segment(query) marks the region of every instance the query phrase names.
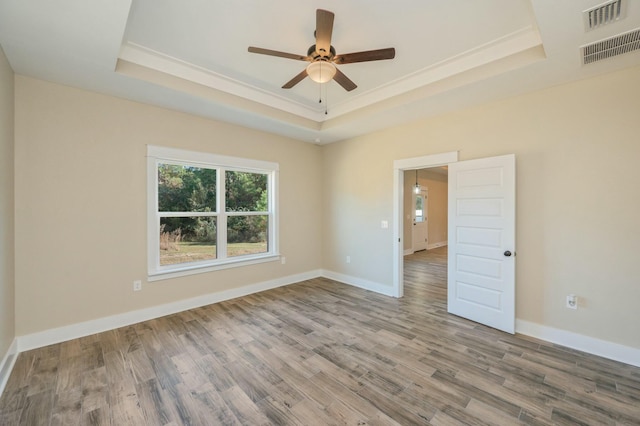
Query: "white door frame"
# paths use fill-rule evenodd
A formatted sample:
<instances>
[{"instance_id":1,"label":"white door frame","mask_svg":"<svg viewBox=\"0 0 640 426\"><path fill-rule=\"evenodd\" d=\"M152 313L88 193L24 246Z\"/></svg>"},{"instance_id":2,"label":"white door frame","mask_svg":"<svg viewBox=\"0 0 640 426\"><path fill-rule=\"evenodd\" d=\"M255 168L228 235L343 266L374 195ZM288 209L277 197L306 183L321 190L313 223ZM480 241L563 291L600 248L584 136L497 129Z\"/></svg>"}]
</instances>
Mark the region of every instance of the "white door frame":
<instances>
[{"instance_id":1,"label":"white door frame","mask_svg":"<svg viewBox=\"0 0 640 426\"><path fill-rule=\"evenodd\" d=\"M398 160L394 160L393 219L394 252L393 261L393 288L392 293L394 297L402 297L404 293L403 282L403 262L404 250L403 233L404 229L403 224L404 213L403 209L404 195L404 171L435 167L447 165L458 161L458 151L444 153L424 156Z\"/></svg>"}]
</instances>

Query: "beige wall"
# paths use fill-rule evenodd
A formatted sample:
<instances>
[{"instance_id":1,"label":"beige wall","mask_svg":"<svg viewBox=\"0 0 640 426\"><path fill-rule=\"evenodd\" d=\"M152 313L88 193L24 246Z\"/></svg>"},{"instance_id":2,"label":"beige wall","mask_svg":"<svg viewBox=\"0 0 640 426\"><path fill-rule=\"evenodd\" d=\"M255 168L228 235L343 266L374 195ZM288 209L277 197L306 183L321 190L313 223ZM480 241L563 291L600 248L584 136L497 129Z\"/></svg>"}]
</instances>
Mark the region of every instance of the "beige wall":
<instances>
[{"instance_id":1,"label":"beige wall","mask_svg":"<svg viewBox=\"0 0 640 426\"><path fill-rule=\"evenodd\" d=\"M244 128L16 75L15 182L16 221L16 322L17 336L162 304L314 270L321 267L321 216L320 147ZM171 147L278 162L280 166L280 252L288 258L286 265L274 262L155 282L146 284L146 144ZM132 292L132 280L143 279L143 291Z\"/></svg>"},{"instance_id":2,"label":"beige wall","mask_svg":"<svg viewBox=\"0 0 640 426\"><path fill-rule=\"evenodd\" d=\"M222 123L18 76L15 87L15 334L21 335L188 298L320 268L392 286L393 230L380 228L380 220L393 220L393 160L458 150L462 160L512 153L517 157L517 318L551 327L640 348L640 336L633 328L640 320L636 302L640 297L636 266L640 245L639 209L640 155L640 67L538 92L320 147ZM281 250L288 264L271 263L145 284L142 292L132 293L132 280L146 277L145 150L146 143L280 162ZM2 159L11 157L11 106L4 100L0 106ZM11 186L2 183L3 228L9 235ZM12 299L10 261L3 256L3 304ZM564 308L565 296L571 292L580 296L581 308L575 311ZM1 65L1 90L11 93L9 66ZM3 325L12 320L3 308ZM14 237L3 237L3 245Z\"/></svg>"},{"instance_id":3,"label":"beige wall","mask_svg":"<svg viewBox=\"0 0 640 426\"><path fill-rule=\"evenodd\" d=\"M520 319L633 347L640 348L640 334L636 329L640 316L637 302L640 298L640 282L637 265L640 251L640 191L637 186L640 181L640 67L626 70L398 127L326 146L323 152L326 201L323 258L325 269L392 286L393 237L391 229L380 229L379 220L393 218L393 160L459 150L460 160L515 153L517 164L517 271L516 317ZM565 298L570 292L580 296L581 307L576 311L564 308ZM342 257L349 252L352 257L352 264L345 264Z\"/></svg>"},{"instance_id":4,"label":"beige wall","mask_svg":"<svg viewBox=\"0 0 640 426\"><path fill-rule=\"evenodd\" d=\"M0 49L0 362L7 352L15 336L14 306L14 160L14 74L1 48Z\"/></svg>"},{"instance_id":5,"label":"beige wall","mask_svg":"<svg viewBox=\"0 0 640 426\"><path fill-rule=\"evenodd\" d=\"M448 207L447 203L448 197L447 175L434 172L428 169L418 170L418 183L424 188L428 189L428 240L429 248L434 244L446 244L447 240L447 213ZM404 250L408 250L412 249L412 226L413 190L415 185L416 175L414 170L404 172L404 200L403 207L404 211L403 232L403 246Z\"/></svg>"}]
</instances>

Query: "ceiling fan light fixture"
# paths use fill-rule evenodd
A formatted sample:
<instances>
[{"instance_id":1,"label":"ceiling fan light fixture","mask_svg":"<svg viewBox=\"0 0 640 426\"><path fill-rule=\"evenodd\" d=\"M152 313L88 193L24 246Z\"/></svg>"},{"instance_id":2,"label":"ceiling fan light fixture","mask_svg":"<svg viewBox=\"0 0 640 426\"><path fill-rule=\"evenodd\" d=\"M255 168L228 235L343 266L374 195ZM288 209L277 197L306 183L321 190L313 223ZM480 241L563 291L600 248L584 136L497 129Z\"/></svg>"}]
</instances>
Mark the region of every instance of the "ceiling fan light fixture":
<instances>
[{"instance_id":1,"label":"ceiling fan light fixture","mask_svg":"<svg viewBox=\"0 0 640 426\"><path fill-rule=\"evenodd\" d=\"M331 80L335 76L336 72L336 68L334 64L330 62L320 60L309 64L306 69L307 74L311 80L317 83L325 83Z\"/></svg>"},{"instance_id":2,"label":"ceiling fan light fixture","mask_svg":"<svg viewBox=\"0 0 640 426\"><path fill-rule=\"evenodd\" d=\"M351 91L357 88L356 84L348 78L345 74L338 70L334 64L346 64L391 59L395 58L395 48L380 49L336 55L336 51L331 43L334 19L334 13L323 9L316 9L316 17L315 44L308 49L306 56L256 47L249 45L248 52L303 61L311 62L307 67L282 86L283 89L291 89L308 76L313 81L319 83L325 83L333 79L339 85L347 91Z\"/></svg>"}]
</instances>

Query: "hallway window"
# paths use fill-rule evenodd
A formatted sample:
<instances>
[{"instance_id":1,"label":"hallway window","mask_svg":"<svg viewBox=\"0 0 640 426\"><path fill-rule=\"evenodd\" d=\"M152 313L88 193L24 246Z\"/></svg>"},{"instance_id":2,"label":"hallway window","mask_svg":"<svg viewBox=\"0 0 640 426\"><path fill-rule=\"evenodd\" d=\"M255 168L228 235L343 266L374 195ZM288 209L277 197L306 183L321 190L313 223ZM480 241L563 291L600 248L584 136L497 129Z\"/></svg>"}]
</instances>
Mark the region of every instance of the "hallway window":
<instances>
[{"instance_id":1,"label":"hallway window","mask_svg":"<svg viewBox=\"0 0 640 426\"><path fill-rule=\"evenodd\" d=\"M418 194L417 196L416 194L415 206L416 204L415 211L415 221L418 222L423 222L424 220L424 197L422 194Z\"/></svg>"}]
</instances>

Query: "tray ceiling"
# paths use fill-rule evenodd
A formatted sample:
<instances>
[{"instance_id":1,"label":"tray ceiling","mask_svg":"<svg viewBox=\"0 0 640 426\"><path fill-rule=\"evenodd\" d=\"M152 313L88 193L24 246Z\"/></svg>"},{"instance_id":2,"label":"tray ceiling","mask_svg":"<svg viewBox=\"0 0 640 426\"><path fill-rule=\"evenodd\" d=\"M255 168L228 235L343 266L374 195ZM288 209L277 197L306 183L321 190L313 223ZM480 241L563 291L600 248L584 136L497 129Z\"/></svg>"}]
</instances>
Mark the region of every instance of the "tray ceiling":
<instances>
[{"instance_id":1,"label":"tray ceiling","mask_svg":"<svg viewBox=\"0 0 640 426\"><path fill-rule=\"evenodd\" d=\"M251 127L314 143L329 143L413 120L640 64L640 53L633 52L583 67L580 46L640 27L640 2L628 2L625 17L587 32L582 12L601 4L597 1L514 0L380 1L244 1L196 0L181 2L166 0L95 0L23 1L13 0L0 3L0 43L13 69L17 73ZM303 55L314 42L315 10L320 7L335 13L332 43L338 54L391 47L397 50L393 60L337 65L359 87L349 93L333 82L320 85L307 78L288 91L280 87L303 69L305 62L248 53L248 45Z\"/></svg>"}]
</instances>

